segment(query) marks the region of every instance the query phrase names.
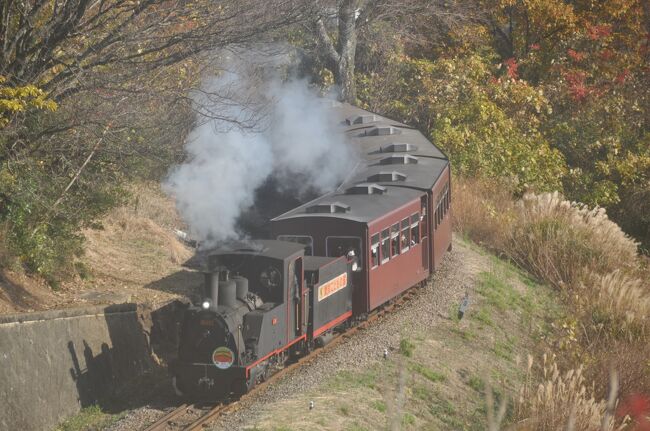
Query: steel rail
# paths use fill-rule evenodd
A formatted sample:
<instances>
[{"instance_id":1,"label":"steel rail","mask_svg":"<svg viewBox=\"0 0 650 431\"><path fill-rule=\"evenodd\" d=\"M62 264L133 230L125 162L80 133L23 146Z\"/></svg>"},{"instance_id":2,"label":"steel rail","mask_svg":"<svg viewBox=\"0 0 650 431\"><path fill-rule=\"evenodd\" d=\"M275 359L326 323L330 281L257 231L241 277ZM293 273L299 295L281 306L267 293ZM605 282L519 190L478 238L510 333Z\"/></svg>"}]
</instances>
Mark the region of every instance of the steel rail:
<instances>
[{"instance_id":1,"label":"steel rail","mask_svg":"<svg viewBox=\"0 0 650 431\"><path fill-rule=\"evenodd\" d=\"M172 420L183 414L185 414L193 407L187 404L183 404L178 407L172 411L165 415L154 423L148 427L143 431L157 431L165 429L171 420Z\"/></svg>"}]
</instances>

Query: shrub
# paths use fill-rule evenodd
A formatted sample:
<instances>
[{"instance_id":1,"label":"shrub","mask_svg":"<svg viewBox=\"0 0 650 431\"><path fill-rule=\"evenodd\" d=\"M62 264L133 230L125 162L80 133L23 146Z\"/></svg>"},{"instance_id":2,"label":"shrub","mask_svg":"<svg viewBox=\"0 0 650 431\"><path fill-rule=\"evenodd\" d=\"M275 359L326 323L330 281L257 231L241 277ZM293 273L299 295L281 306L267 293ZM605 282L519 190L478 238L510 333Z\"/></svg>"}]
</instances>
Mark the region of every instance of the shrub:
<instances>
[{"instance_id":1,"label":"shrub","mask_svg":"<svg viewBox=\"0 0 650 431\"><path fill-rule=\"evenodd\" d=\"M488 178L510 177L518 191L522 192L531 187L541 191L560 188L567 169L562 153L551 147L540 131L540 125L548 115L550 107L544 94L522 80L494 79L498 71L493 56L482 54L451 57L442 56L432 61L403 55L390 56L382 73L359 76L359 96L364 107L415 126L448 153L456 171L464 175Z\"/></svg>"}]
</instances>

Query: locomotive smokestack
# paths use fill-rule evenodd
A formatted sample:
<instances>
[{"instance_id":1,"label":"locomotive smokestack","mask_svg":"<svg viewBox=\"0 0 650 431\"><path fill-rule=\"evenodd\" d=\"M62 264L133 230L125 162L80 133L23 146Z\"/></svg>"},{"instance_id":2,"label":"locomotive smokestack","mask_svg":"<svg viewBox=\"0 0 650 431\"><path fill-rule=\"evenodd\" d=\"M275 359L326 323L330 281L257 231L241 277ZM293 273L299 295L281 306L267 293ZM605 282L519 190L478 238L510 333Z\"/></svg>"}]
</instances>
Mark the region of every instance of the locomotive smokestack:
<instances>
[{"instance_id":1,"label":"locomotive smokestack","mask_svg":"<svg viewBox=\"0 0 650 431\"><path fill-rule=\"evenodd\" d=\"M210 273L205 273L205 289L206 297L210 297L212 304L212 308L216 310L218 304L219 294L219 280L218 273L208 272Z\"/></svg>"},{"instance_id":2,"label":"locomotive smokestack","mask_svg":"<svg viewBox=\"0 0 650 431\"><path fill-rule=\"evenodd\" d=\"M236 305L236 282L233 280L228 280L219 282L219 293L218 295L219 305L231 308L234 308Z\"/></svg>"},{"instance_id":3,"label":"locomotive smokestack","mask_svg":"<svg viewBox=\"0 0 650 431\"><path fill-rule=\"evenodd\" d=\"M236 286L236 296L238 300L245 301L247 296L249 291L248 286L248 280L244 277L240 276L236 276L232 278L235 280Z\"/></svg>"}]
</instances>

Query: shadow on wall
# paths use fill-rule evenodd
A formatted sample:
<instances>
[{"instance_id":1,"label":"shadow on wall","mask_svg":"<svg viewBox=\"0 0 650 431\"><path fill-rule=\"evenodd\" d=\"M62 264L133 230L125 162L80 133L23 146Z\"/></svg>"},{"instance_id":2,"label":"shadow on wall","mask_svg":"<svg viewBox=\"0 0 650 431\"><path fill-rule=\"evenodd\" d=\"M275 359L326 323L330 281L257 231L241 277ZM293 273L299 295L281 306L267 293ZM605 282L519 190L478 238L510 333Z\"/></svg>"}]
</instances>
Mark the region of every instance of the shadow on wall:
<instances>
[{"instance_id":1,"label":"shadow on wall","mask_svg":"<svg viewBox=\"0 0 650 431\"><path fill-rule=\"evenodd\" d=\"M70 371L72 378L75 382L78 390L81 407L87 407L96 404L100 399L104 398L111 389L115 387L113 383L114 377L111 354L111 351L107 343L102 343L101 348L101 353L95 356L87 342L83 340L83 354L86 366L83 370L77 356L75 345L73 341L68 342L68 349L71 355L73 367Z\"/></svg>"},{"instance_id":2,"label":"shadow on wall","mask_svg":"<svg viewBox=\"0 0 650 431\"><path fill-rule=\"evenodd\" d=\"M175 301L153 311L142 307L136 308L135 304L124 304L111 306L104 308L104 316L109 339L99 343L98 337L91 340L83 339L80 343L70 340L67 345L71 360L70 375L77 389L79 403L82 408L98 404L104 412L114 413L148 404L167 406L175 402L173 392L166 370L166 364L173 358L178 337L176 329L184 304Z\"/></svg>"}]
</instances>

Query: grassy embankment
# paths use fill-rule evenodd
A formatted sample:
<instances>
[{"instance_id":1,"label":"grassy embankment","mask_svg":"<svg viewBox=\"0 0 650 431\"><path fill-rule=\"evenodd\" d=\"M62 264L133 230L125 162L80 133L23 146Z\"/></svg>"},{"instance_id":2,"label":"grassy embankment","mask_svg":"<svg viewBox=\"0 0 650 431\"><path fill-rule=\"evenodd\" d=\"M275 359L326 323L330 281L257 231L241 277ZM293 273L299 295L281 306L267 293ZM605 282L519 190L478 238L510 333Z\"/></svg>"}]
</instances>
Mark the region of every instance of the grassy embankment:
<instances>
[{"instance_id":1,"label":"grassy embankment","mask_svg":"<svg viewBox=\"0 0 650 431\"><path fill-rule=\"evenodd\" d=\"M506 185L473 180L458 180L455 187L454 228L465 239L479 244L503 259L492 258L491 268L478 276L479 299L465 323L449 320L422 334L405 334L401 354L362 373L342 373L322 387L312 389L306 396L277 402L264 415L257 428L266 430L291 429L485 429L548 430L598 430L631 429L647 420L650 389L650 292L647 258L637 255L637 244L610 221L602 209L591 210L578 204L565 201L558 194L526 195L517 202ZM536 285L507 262L511 262L548 286ZM505 404L504 421L495 420L504 395L513 401ZM317 400L320 409L308 413L304 407L308 397ZM495 388L495 397L486 389L488 384ZM488 404L498 410L490 416ZM516 363L526 355L525 363ZM526 289L516 289L522 282Z\"/></svg>"},{"instance_id":2,"label":"grassy embankment","mask_svg":"<svg viewBox=\"0 0 650 431\"><path fill-rule=\"evenodd\" d=\"M535 367L527 380L517 404L517 421L527 429L540 430L613 430L627 424L629 429L646 422L650 412L650 333L650 276L647 257L638 255L638 244L626 235L610 220L602 209L589 209L579 204L563 200L559 194L526 194L516 202L505 185L474 180L461 180L456 183L455 216L455 230L514 262L554 288L557 297L568 310L565 317L555 322L545 363Z\"/></svg>"},{"instance_id":3,"label":"grassy embankment","mask_svg":"<svg viewBox=\"0 0 650 431\"><path fill-rule=\"evenodd\" d=\"M514 395L525 381L525 368L529 352L551 333L551 323L561 317L562 313L549 288L540 285L507 263L487 254L474 245L457 242L457 246L471 247L479 256L482 268L476 276L470 311L460 322L457 318L457 303L450 305L448 317L424 332L413 332L407 324L403 329L399 352L392 353L387 360L380 359L367 370L341 371L328 379L324 384L298 396L275 402L266 406L253 430L311 430L454 429L486 430L487 392L493 387L495 409L504 397L508 399L505 417L514 418ZM316 409L308 411L309 400L314 400Z\"/></svg>"}]
</instances>

